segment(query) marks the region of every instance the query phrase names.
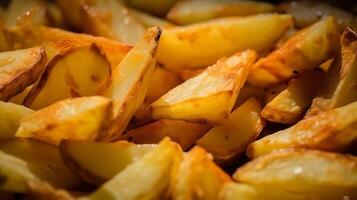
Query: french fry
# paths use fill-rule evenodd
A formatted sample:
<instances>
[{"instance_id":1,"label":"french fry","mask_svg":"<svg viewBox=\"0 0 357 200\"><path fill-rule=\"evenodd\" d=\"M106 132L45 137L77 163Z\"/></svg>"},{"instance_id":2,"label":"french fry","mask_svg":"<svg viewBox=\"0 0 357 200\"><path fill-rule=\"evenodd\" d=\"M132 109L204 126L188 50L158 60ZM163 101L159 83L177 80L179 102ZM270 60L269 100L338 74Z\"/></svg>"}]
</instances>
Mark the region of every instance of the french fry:
<instances>
[{"instance_id":1,"label":"french fry","mask_svg":"<svg viewBox=\"0 0 357 200\"><path fill-rule=\"evenodd\" d=\"M159 142L166 137L170 137L172 140L180 145L182 149L186 150L193 146L196 140L202 136L209 130L209 126L202 124L189 122L178 120L172 120L162 119L157 121L150 123L138 128L130 130L123 135L121 139L125 139L138 144L155 144Z\"/></svg>"},{"instance_id":2,"label":"french fry","mask_svg":"<svg viewBox=\"0 0 357 200\"><path fill-rule=\"evenodd\" d=\"M357 102L355 102L345 106L324 112L300 121L296 124L286 129L267 136L250 144L247 153L252 159L279 149L290 148L300 148L315 149L329 151L343 151L348 149L355 141L357 137L356 131L354 131L357 121L357 115L353 114L353 113L357 112Z\"/></svg>"},{"instance_id":3,"label":"french fry","mask_svg":"<svg viewBox=\"0 0 357 200\"><path fill-rule=\"evenodd\" d=\"M238 97L235 103L234 108L236 108L243 104L245 101L252 97L255 97L259 102L264 103L266 92L265 88L254 86L253 86L248 83L246 83L241 89L239 93Z\"/></svg>"},{"instance_id":4,"label":"french fry","mask_svg":"<svg viewBox=\"0 0 357 200\"><path fill-rule=\"evenodd\" d=\"M275 6L272 4L264 2L252 1L237 1L231 0L225 1L215 0L211 1L201 0L189 0L185 1L178 1L170 10L167 15L168 19L173 22L180 25L185 25L209 20L217 18L233 16L244 16L272 12L276 10Z\"/></svg>"},{"instance_id":5,"label":"french fry","mask_svg":"<svg viewBox=\"0 0 357 200\"><path fill-rule=\"evenodd\" d=\"M175 181L173 185L172 200L184 200L188 199L207 200L216 200L223 185L231 180L230 176L222 170L212 161L212 157L205 150L200 147L196 146L185 155L183 160L180 165Z\"/></svg>"},{"instance_id":6,"label":"french fry","mask_svg":"<svg viewBox=\"0 0 357 200\"><path fill-rule=\"evenodd\" d=\"M170 8L177 0L127 0L128 4L133 7L138 9L141 10L154 14L154 15L163 16L168 12Z\"/></svg>"},{"instance_id":7,"label":"french fry","mask_svg":"<svg viewBox=\"0 0 357 200\"><path fill-rule=\"evenodd\" d=\"M249 143L255 140L259 135L264 126L264 120L261 118L260 113L262 108L259 102L256 98L253 97L247 100L230 114L229 118L224 124L220 126L216 126L209 130L203 137L196 141L195 143L204 148L209 152L212 153L215 159L219 163L224 164L230 161L237 156L242 154L246 149Z\"/></svg>"},{"instance_id":8,"label":"french fry","mask_svg":"<svg viewBox=\"0 0 357 200\"><path fill-rule=\"evenodd\" d=\"M267 104L271 101L280 93L286 89L287 89L289 82L283 82L269 87L267 88L266 89L265 100L265 104Z\"/></svg>"},{"instance_id":9,"label":"french fry","mask_svg":"<svg viewBox=\"0 0 357 200\"><path fill-rule=\"evenodd\" d=\"M265 86L269 86L284 81L288 80L307 70L314 68L321 64L332 56L333 56L338 48L338 43L339 33L337 25L333 17L329 17L329 18L322 20L299 32L287 41L278 49L264 58L262 58L254 64L248 78L249 82L254 85Z\"/></svg>"},{"instance_id":10,"label":"french fry","mask_svg":"<svg viewBox=\"0 0 357 200\"><path fill-rule=\"evenodd\" d=\"M240 89L244 83L251 66L256 58L256 53L252 49L236 54L228 58L224 58L220 60L214 65L208 68L203 72L197 76L186 81L168 92L152 104L152 117L155 119L163 119L161 118L183 120L196 122L198 121L202 121L214 123L221 123L228 118L228 116L233 107Z\"/></svg>"},{"instance_id":11,"label":"french fry","mask_svg":"<svg viewBox=\"0 0 357 200\"><path fill-rule=\"evenodd\" d=\"M205 71L206 68L199 68L195 69L181 69L176 71L176 72L180 77L183 81L185 81L194 77L198 75L204 71Z\"/></svg>"},{"instance_id":12,"label":"french fry","mask_svg":"<svg viewBox=\"0 0 357 200\"><path fill-rule=\"evenodd\" d=\"M17 105L12 103L9 103L0 101L0 140L11 138L13 138L19 126L20 122L20 120L26 116L27 116L33 112L32 110L25 107L21 105Z\"/></svg>"},{"instance_id":13,"label":"french fry","mask_svg":"<svg viewBox=\"0 0 357 200\"><path fill-rule=\"evenodd\" d=\"M0 85L0 100L8 100L12 97L20 93L28 86L34 83L38 79L45 68L46 60L46 55L45 50L41 47L32 47L34 48L13 51L1 52L0 55L1 64L0 73L1 78Z\"/></svg>"},{"instance_id":14,"label":"french fry","mask_svg":"<svg viewBox=\"0 0 357 200\"><path fill-rule=\"evenodd\" d=\"M233 176L234 180L256 186L260 186L272 190L286 191L294 193L300 193L311 197L316 196L311 199L342 199L346 197L354 200L357 196L357 157L317 151L307 150L287 150L283 151L279 151L263 156L248 163L238 169Z\"/></svg>"},{"instance_id":15,"label":"french fry","mask_svg":"<svg viewBox=\"0 0 357 200\"><path fill-rule=\"evenodd\" d=\"M156 145L135 145L125 141L121 141L114 143L91 142L83 141L73 141L63 140L59 146L61 155L65 163L80 177L87 182L95 185L99 185L107 181L123 170L128 166L138 160L153 149Z\"/></svg>"},{"instance_id":16,"label":"french fry","mask_svg":"<svg viewBox=\"0 0 357 200\"><path fill-rule=\"evenodd\" d=\"M219 19L191 25L168 29L164 29L158 49L157 60L166 67L174 69L191 68L205 67L213 64L222 57L232 55L238 51L249 49L260 51L268 49L274 45L274 44L292 24L292 19L290 15L266 14L247 17L234 17L226 19Z\"/></svg>"},{"instance_id":17,"label":"french fry","mask_svg":"<svg viewBox=\"0 0 357 200\"><path fill-rule=\"evenodd\" d=\"M105 87L102 88L100 94L109 97L113 100L113 118L111 124L102 136L100 140L115 140L119 138L125 129L133 115L143 102L146 95L147 89L150 83L151 77L155 69L155 60L154 58L161 33L161 29L158 27L154 27L147 30L143 37L133 48L113 71L110 79L106 82Z\"/></svg>"},{"instance_id":18,"label":"french fry","mask_svg":"<svg viewBox=\"0 0 357 200\"><path fill-rule=\"evenodd\" d=\"M136 162L130 165L111 179L90 195L83 198L78 198L81 200L122 199L128 200L141 199L165 199L168 195L172 181L172 177L177 174L178 167L182 156L182 153L178 145L172 142L168 139L164 139L159 145Z\"/></svg>"},{"instance_id":19,"label":"french fry","mask_svg":"<svg viewBox=\"0 0 357 200\"><path fill-rule=\"evenodd\" d=\"M170 28L175 26L175 25L164 19L160 18L157 17L138 10L132 9L129 10L129 11L131 15L139 21L147 28L149 28L153 26L158 26L162 28Z\"/></svg>"},{"instance_id":20,"label":"french fry","mask_svg":"<svg viewBox=\"0 0 357 200\"><path fill-rule=\"evenodd\" d=\"M94 96L90 97L83 97L63 100L53 104L45 108L32 113L24 118L20 122L20 126L16 133L17 137L35 138L44 142L51 144L58 145L62 139L83 140L96 140L99 136L99 132L106 127L108 122L107 119L111 117L111 113L112 105L110 99L103 97Z\"/></svg>"}]
</instances>

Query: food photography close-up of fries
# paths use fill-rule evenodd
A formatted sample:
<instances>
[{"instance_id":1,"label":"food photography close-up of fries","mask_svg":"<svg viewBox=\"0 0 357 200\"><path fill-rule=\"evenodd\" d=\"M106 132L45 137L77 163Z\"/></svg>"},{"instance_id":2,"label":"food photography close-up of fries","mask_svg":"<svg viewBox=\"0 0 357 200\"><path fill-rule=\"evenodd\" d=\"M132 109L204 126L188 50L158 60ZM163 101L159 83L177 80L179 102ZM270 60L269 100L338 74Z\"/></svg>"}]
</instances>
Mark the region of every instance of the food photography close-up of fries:
<instances>
[{"instance_id":1,"label":"food photography close-up of fries","mask_svg":"<svg viewBox=\"0 0 357 200\"><path fill-rule=\"evenodd\" d=\"M357 200L357 1L352 0L0 0L0 200Z\"/></svg>"}]
</instances>

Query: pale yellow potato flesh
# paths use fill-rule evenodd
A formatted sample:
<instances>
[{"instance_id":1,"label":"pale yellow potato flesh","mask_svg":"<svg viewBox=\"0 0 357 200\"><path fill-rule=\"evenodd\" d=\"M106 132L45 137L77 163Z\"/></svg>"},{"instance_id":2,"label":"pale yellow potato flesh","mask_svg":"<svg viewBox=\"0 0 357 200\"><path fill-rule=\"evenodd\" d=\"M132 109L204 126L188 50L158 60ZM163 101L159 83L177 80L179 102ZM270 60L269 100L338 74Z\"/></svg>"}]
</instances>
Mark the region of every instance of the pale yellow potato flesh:
<instances>
[{"instance_id":1,"label":"pale yellow potato flesh","mask_svg":"<svg viewBox=\"0 0 357 200\"><path fill-rule=\"evenodd\" d=\"M206 125L202 124L183 121L179 120L175 120L161 119L162 120L155 121L138 128L133 129L123 134L121 138L139 144L155 144L161 141L163 138L168 137L172 140L180 145L182 149L186 150L193 146L196 140L202 136L208 131L210 127Z\"/></svg>"},{"instance_id":2,"label":"pale yellow potato flesh","mask_svg":"<svg viewBox=\"0 0 357 200\"><path fill-rule=\"evenodd\" d=\"M46 55L45 51L43 47L33 47L33 48L11 51L1 52L0 55L0 100L8 100L12 97L22 92L25 88L34 83L38 79L45 68L46 60Z\"/></svg>"},{"instance_id":3,"label":"pale yellow potato flesh","mask_svg":"<svg viewBox=\"0 0 357 200\"><path fill-rule=\"evenodd\" d=\"M62 139L81 140L96 140L99 136L99 132L107 126L108 120L111 116L112 103L110 99L103 97L93 96L91 97L83 97L63 100L53 104L48 107L38 110L27 116L20 121L20 126L16 133L16 137L34 138L47 143L57 145Z\"/></svg>"},{"instance_id":4,"label":"pale yellow potato flesh","mask_svg":"<svg viewBox=\"0 0 357 200\"><path fill-rule=\"evenodd\" d=\"M137 145L125 141L121 141L113 143L78 141L67 141L65 140L60 143L60 152L65 163L83 180L95 185L99 185L107 181L123 170L128 166L138 160L153 149L157 145Z\"/></svg>"},{"instance_id":5,"label":"pale yellow potato flesh","mask_svg":"<svg viewBox=\"0 0 357 200\"><path fill-rule=\"evenodd\" d=\"M255 60L257 56L255 52L251 50L247 50L236 54L228 58L222 58L214 65L208 68L203 72L197 76L188 80L174 88L160 98L151 105L152 109L152 117L155 119L163 119L161 118L183 120L196 122L199 121L203 121L213 123L221 123L226 120L233 107L240 89L245 82L251 66Z\"/></svg>"},{"instance_id":6,"label":"pale yellow potato flesh","mask_svg":"<svg viewBox=\"0 0 357 200\"><path fill-rule=\"evenodd\" d=\"M177 0L127 0L128 4L131 6L140 10L142 10L155 15L162 16L163 16L168 12L171 7Z\"/></svg>"},{"instance_id":7,"label":"pale yellow potato flesh","mask_svg":"<svg viewBox=\"0 0 357 200\"><path fill-rule=\"evenodd\" d=\"M275 97L267 104L265 106L261 113L261 116L268 121L285 124L292 124L298 122L303 116L305 112L311 104L312 101L315 96L320 84L324 74L321 70L315 70L309 71L303 74L299 77L292 81L286 89L281 92Z\"/></svg>"},{"instance_id":8,"label":"pale yellow potato flesh","mask_svg":"<svg viewBox=\"0 0 357 200\"><path fill-rule=\"evenodd\" d=\"M145 31L144 27L138 20L131 16L126 6L121 1L103 0L56 0L57 3L61 8L70 24L80 29L85 32L91 33L91 34L105 37L129 44L134 44L140 40Z\"/></svg>"},{"instance_id":9,"label":"pale yellow potato flesh","mask_svg":"<svg viewBox=\"0 0 357 200\"><path fill-rule=\"evenodd\" d=\"M282 46L267 56L257 61L252 68L248 79L251 84L262 86L270 86L290 79L305 71L316 67L334 55L338 49L339 32L336 21L333 17L329 17L314 24L304 29L297 33L291 38L285 42Z\"/></svg>"},{"instance_id":10,"label":"pale yellow potato flesh","mask_svg":"<svg viewBox=\"0 0 357 200\"><path fill-rule=\"evenodd\" d=\"M357 196L357 157L352 156L326 152L300 149L301 150L284 150L275 152L261 157L252 161L237 169L233 176L234 180L256 186L260 186L272 190L278 190L314 196L318 199L343 199L345 195L350 199L355 199Z\"/></svg>"},{"instance_id":11,"label":"pale yellow potato flesh","mask_svg":"<svg viewBox=\"0 0 357 200\"><path fill-rule=\"evenodd\" d=\"M110 77L100 92L101 95L111 98L113 101L113 118L109 127L103 134L100 139L108 141L118 139L127 126L133 115L143 102L155 68L155 60L154 58L161 33L161 29L158 27L153 27L148 29L141 40L134 46L113 71Z\"/></svg>"},{"instance_id":12,"label":"pale yellow potato flesh","mask_svg":"<svg viewBox=\"0 0 357 200\"><path fill-rule=\"evenodd\" d=\"M164 19L160 18L157 17L141 11L134 9L129 9L130 15L137 19L141 23L147 28L149 28L153 26L158 26L162 28L167 28L174 27L175 25Z\"/></svg>"},{"instance_id":13,"label":"pale yellow potato flesh","mask_svg":"<svg viewBox=\"0 0 357 200\"><path fill-rule=\"evenodd\" d=\"M23 101L24 105L37 110L48 106L56 102L64 99L85 96L91 96L97 94L102 86L105 80L110 77L111 69L110 64L99 48L95 45L85 45L81 47L70 46L62 52L57 53L53 53L53 57L48 64L40 79L32 88Z\"/></svg>"},{"instance_id":14,"label":"pale yellow potato flesh","mask_svg":"<svg viewBox=\"0 0 357 200\"><path fill-rule=\"evenodd\" d=\"M299 148L316 149L328 151L343 151L348 149L355 141L357 137L357 133L355 129L357 122L357 115L353 114L357 111L357 102L355 102L345 106L324 112L320 114L301 120L296 124L284 130L279 131L271 135L269 135L250 144L248 148L248 154L252 159L279 149L290 148Z\"/></svg>"},{"instance_id":15,"label":"pale yellow potato flesh","mask_svg":"<svg viewBox=\"0 0 357 200\"><path fill-rule=\"evenodd\" d=\"M168 139L164 139L158 146L145 155L139 160L130 165L107 182L90 195L79 199L82 200L100 200L104 199L109 200L123 199L128 200L136 200L145 199L150 200L161 199L165 199L169 193L172 181L172 177L176 175L182 155L181 149L177 144L172 142Z\"/></svg>"},{"instance_id":16,"label":"pale yellow potato flesh","mask_svg":"<svg viewBox=\"0 0 357 200\"><path fill-rule=\"evenodd\" d=\"M24 167L28 170L30 170L37 179L47 182L54 186L58 188L67 189L77 189L81 186L81 181L67 166L63 161L60 155L59 151L57 147L34 140L30 139L12 139L8 140L0 140L0 150L5 153L15 157L25 163L26 163ZM23 183L18 182L19 185L15 184L7 184L5 180L5 184L0 184L0 189L8 191L17 192L17 190L21 190L18 192L24 192L28 189L21 186ZM3 174L0 172L0 177L10 175L8 174ZM18 170L15 165L13 171ZM1 160L2 163L7 161ZM26 179L22 181L27 181L25 176L24 179Z\"/></svg>"},{"instance_id":17,"label":"pale yellow potato flesh","mask_svg":"<svg viewBox=\"0 0 357 200\"><path fill-rule=\"evenodd\" d=\"M261 118L260 113L262 108L259 102L256 98L252 97L244 102L244 103L234 110L232 112L229 116L228 120L219 126L215 126L211 129L202 137L196 141L196 144L204 148L209 152L213 154L215 160L219 161L219 163L223 163L243 153L246 149L250 142L254 141L259 135L263 128L265 124L264 120Z\"/></svg>"},{"instance_id":18,"label":"pale yellow potato flesh","mask_svg":"<svg viewBox=\"0 0 357 200\"><path fill-rule=\"evenodd\" d=\"M168 29L164 29L158 49L157 60L166 67L176 69L205 67L213 64L219 59L225 56L230 56L239 51L250 49L260 51L270 49L274 44L292 24L292 19L290 15L268 14L263 14L247 17L234 17L225 19L221 19Z\"/></svg>"},{"instance_id":19,"label":"pale yellow potato flesh","mask_svg":"<svg viewBox=\"0 0 357 200\"><path fill-rule=\"evenodd\" d=\"M253 86L248 83L246 83L241 89L238 96L237 100L236 100L234 108L236 108L243 104L245 101L252 97L255 97L259 102L263 103L265 102L265 98L266 92L265 88L254 86Z\"/></svg>"},{"instance_id":20,"label":"pale yellow potato flesh","mask_svg":"<svg viewBox=\"0 0 357 200\"><path fill-rule=\"evenodd\" d=\"M213 19L218 18L233 16L242 16L253 15L263 13L267 13L275 11L276 9L274 5L269 3L264 2L252 1L243 1L227 0L223 1L219 0L209 0L211 1L203 0L189 0L185 1L178 1L170 10L167 15L168 19L176 24L184 25L201 22Z\"/></svg>"},{"instance_id":21,"label":"pale yellow potato flesh","mask_svg":"<svg viewBox=\"0 0 357 200\"><path fill-rule=\"evenodd\" d=\"M20 124L20 120L27 116L33 112L32 110L24 106L11 103L5 102L0 101L0 140L5 139L13 138Z\"/></svg>"},{"instance_id":22,"label":"pale yellow potato flesh","mask_svg":"<svg viewBox=\"0 0 357 200\"><path fill-rule=\"evenodd\" d=\"M189 199L204 200L216 200L223 185L231 180L230 176L227 174L212 161L212 156L208 153L202 148L197 146L184 155L184 158L180 165L175 181L173 184L172 199L175 200L185 200Z\"/></svg>"}]
</instances>

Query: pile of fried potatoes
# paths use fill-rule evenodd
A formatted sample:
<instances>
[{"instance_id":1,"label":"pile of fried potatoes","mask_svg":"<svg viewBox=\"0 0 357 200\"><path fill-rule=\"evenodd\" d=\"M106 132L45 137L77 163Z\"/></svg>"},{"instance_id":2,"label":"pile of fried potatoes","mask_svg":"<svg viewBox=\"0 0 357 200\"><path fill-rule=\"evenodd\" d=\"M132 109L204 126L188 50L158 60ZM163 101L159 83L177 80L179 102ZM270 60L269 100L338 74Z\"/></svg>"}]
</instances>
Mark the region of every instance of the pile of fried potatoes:
<instances>
[{"instance_id":1,"label":"pile of fried potatoes","mask_svg":"<svg viewBox=\"0 0 357 200\"><path fill-rule=\"evenodd\" d=\"M314 1L282 1L277 3L241 0L12 0L3 2L0 8L0 199L9 200L73 200L271 200L357 200L357 32L356 5L344 6Z\"/></svg>"}]
</instances>

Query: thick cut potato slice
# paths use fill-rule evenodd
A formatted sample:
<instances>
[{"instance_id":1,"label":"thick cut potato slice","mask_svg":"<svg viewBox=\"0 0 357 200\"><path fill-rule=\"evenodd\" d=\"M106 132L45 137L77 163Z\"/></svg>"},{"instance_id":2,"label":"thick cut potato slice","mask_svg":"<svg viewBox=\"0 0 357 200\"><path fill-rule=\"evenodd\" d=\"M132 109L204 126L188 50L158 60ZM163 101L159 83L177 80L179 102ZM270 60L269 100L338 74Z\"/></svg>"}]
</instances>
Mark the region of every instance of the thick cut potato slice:
<instances>
[{"instance_id":1,"label":"thick cut potato slice","mask_svg":"<svg viewBox=\"0 0 357 200\"><path fill-rule=\"evenodd\" d=\"M292 19L290 15L267 14L248 17L240 17L225 19L220 19L202 23L168 29L164 29L158 49L157 60L166 67L175 69L205 67L213 64L222 57L232 55L238 51L242 51L248 49L252 49L260 51L268 49L273 46L275 42L279 39L292 23Z\"/></svg>"},{"instance_id":2,"label":"thick cut potato slice","mask_svg":"<svg viewBox=\"0 0 357 200\"><path fill-rule=\"evenodd\" d=\"M79 178L66 166L61 157L59 151L57 147L34 140L30 139L12 139L8 140L4 140L0 141L0 150L7 154L14 156L26 162L26 167L28 167L36 177L51 184L52 185L59 188L70 189L74 189L79 188L81 182ZM16 191L16 186L14 185L9 187L9 191Z\"/></svg>"},{"instance_id":3,"label":"thick cut potato slice","mask_svg":"<svg viewBox=\"0 0 357 200\"><path fill-rule=\"evenodd\" d=\"M147 30L143 37L125 57L113 71L110 79L109 79L100 93L105 96L110 97L113 101L113 119L110 126L101 139L104 140L115 140L119 138L134 114L143 102L146 95L147 88L149 87L151 78L155 69L155 60L154 58L161 33L161 29L157 27L154 27Z\"/></svg>"},{"instance_id":4,"label":"thick cut potato slice","mask_svg":"<svg viewBox=\"0 0 357 200\"><path fill-rule=\"evenodd\" d=\"M58 101L69 98L85 96L89 96L97 94L104 81L110 76L111 69L110 64L100 50L96 45L85 45L81 47L70 46L68 49L58 53L54 53L53 59L48 64L38 83L34 86L24 99L24 105L25 105L33 109L40 109L48 106Z\"/></svg>"},{"instance_id":5,"label":"thick cut potato slice","mask_svg":"<svg viewBox=\"0 0 357 200\"><path fill-rule=\"evenodd\" d=\"M103 51L107 57L111 64L112 68L116 67L131 48L131 46L126 44L121 43L102 37L98 37L85 34L81 34L67 31L59 29L42 26L16 26L5 30L6 39L13 47L18 48L26 48L38 45L41 45L49 43L54 43L60 40L65 41L60 44L62 47L66 47L66 42L70 44L80 43L86 44L90 44L94 43L100 47Z\"/></svg>"},{"instance_id":6,"label":"thick cut potato slice","mask_svg":"<svg viewBox=\"0 0 357 200\"><path fill-rule=\"evenodd\" d=\"M171 7L177 0L126 0L130 6L131 6L140 10L141 10L154 14L154 15L163 16L168 12Z\"/></svg>"},{"instance_id":7,"label":"thick cut potato slice","mask_svg":"<svg viewBox=\"0 0 357 200\"><path fill-rule=\"evenodd\" d=\"M162 28L170 28L175 26L175 25L164 19L160 18L157 17L141 11L133 9L130 9L129 11L131 15L139 21L147 28L149 28L153 26L158 26Z\"/></svg>"},{"instance_id":8,"label":"thick cut potato slice","mask_svg":"<svg viewBox=\"0 0 357 200\"><path fill-rule=\"evenodd\" d=\"M108 120L111 116L112 105L110 99L103 97L93 96L91 97L85 97L69 99L57 102L46 108L39 110L27 116L20 121L20 126L16 133L16 137L30 137L52 144L58 145L62 139L81 140L94 140L99 137L99 132L107 126Z\"/></svg>"},{"instance_id":9,"label":"thick cut potato slice","mask_svg":"<svg viewBox=\"0 0 357 200\"><path fill-rule=\"evenodd\" d=\"M209 152L213 154L214 158L221 163L228 161L241 153L245 152L247 146L258 137L260 133L264 126L264 120L261 118L260 113L262 108L258 100L254 98L251 98L246 101L229 115L229 119L225 121L223 125L214 127L207 132L203 137L196 141L196 143L204 148Z\"/></svg>"},{"instance_id":10,"label":"thick cut potato slice","mask_svg":"<svg viewBox=\"0 0 357 200\"><path fill-rule=\"evenodd\" d=\"M179 1L172 7L167 15L168 19L173 22L180 25L185 25L209 20L217 18L232 16L243 16L272 12L276 10L274 5L269 3L253 1L243 1L227 0L223 1L219 0L213 0L208 1L204 0L189 0L185 1Z\"/></svg>"},{"instance_id":11,"label":"thick cut potato slice","mask_svg":"<svg viewBox=\"0 0 357 200\"><path fill-rule=\"evenodd\" d=\"M337 23L333 17L329 17L314 24L309 27L304 29L297 33L291 38L284 43L281 47L266 57L261 59L255 63L249 75L249 82L254 85L269 86L292 78L296 76L300 73L318 66L320 64L327 60L335 53L338 48L339 33Z\"/></svg>"},{"instance_id":12,"label":"thick cut potato slice","mask_svg":"<svg viewBox=\"0 0 357 200\"><path fill-rule=\"evenodd\" d=\"M263 109L261 114L263 118L269 121L285 124L290 124L298 122L303 116L303 115L310 105L312 101L316 94L318 88L323 77L323 72L320 70L313 70L303 74L299 77L292 81L287 88L281 92L268 103Z\"/></svg>"},{"instance_id":13,"label":"thick cut potato slice","mask_svg":"<svg viewBox=\"0 0 357 200\"><path fill-rule=\"evenodd\" d=\"M357 100L357 96L354 85L357 85L357 34L350 29L346 29L342 37L341 41L342 51L342 55L335 59L332 65L328 70L326 79L321 89L318 93L317 97L313 101L313 103L306 117L312 116L322 112L348 104Z\"/></svg>"},{"instance_id":14,"label":"thick cut potato slice","mask_svg":"<svg viewBox=\"0 0 357 200\"><path fill-rule=\"evenodd\" d=\"M196 140L202 136L202 135L208 131L209 126L203 124L187 122L186 121L161 119L161 120L156 121L135 129L133 129L125 133L122 137L122 139L128 140L138 144L153 144L157 143L166 137L170 137L174 141L177 143L185 150L193 146Z\"/></svg>"},{"instance_id":15,"label":"thick cut potato slice","mask_svg":"<svg viewBox=\"0 0 357 200\"><path fill-rule=\"evenodd\" d=\"M210 154L200 147L196 146L185 155L183 160L180 165L173 187L172 198L174 200L185 200L189 199L204 200L216 200L223 185L231 180L230 176L228 175L213 162Z\"/></svg>"},{"instance_id":16,"label":"thick cut potato slice","mask_svg":"<svg viewBox=\"0 0 357 200\"><path fill-rule=\"evenodd\" d=\"M38 79L45 68L46 60L46 55L45 50L41 47L35 47L33 48L13 51L1 52L0 55L0 100L8 100L12 97L20 93L28 86L34 83Z\"/></svg>"},{"instance_id":17,"label":"thick cut potato slice","mask_svg":"<svg viewBox=\"0 0 357 200\"><path fill-rule=\"evenodd\" d=\"M105 0L56 0L57 3L61 8L70 23L77 28L94 35L102 36L126 43L131 44L136 44L145 32L144 26L138 21L130 15L130 13L125 5L119 1Z\"/></svg>"},{"instance_id":18,"label":"thick cut potato slice","mask_svg":"<svg viewBox=\"0 0 357 200\"><path fill-rule=\"evenodd\" d=\"M214 65L208 68L203 72L197 76L186 81L168 92L152 104L152 117L156 119L164 118L185 120L190 121L206 121L214 123L221 123L227 118L233 107L240 89L245 82L251 66L256 58L256 53L251 50L247 50L241 53L238 53L228 58L222 58Z\"/></svg>"},{"instance_id":19,"label":"thick cut potato slice","mask_svg":"<svg viewBox=\"0 0 357 200\"><path fill-rule=\"evenodd\" d=\"M324 150L329 151L343 151L349 148L357 139L357 132L355 131L357 124L357 115L354 113L357 112L357 102L319 114L300 121L292 127L286 129L267 136L250 144L248 148L248 155L253 158L269 153L275 150L292 147Z\"/></svg>"},{"instance_id":20,"label":"thick cut potato slice","mask_svg":"<svg viewBox=\"0 0 357 200\"><path fill-rule=\"evenodd\" d=\"M32 110L21 105L18 105L11 103L4 102L0 101L0 140L4 139L13 138L20 124L20 120L33 112Z\"/></svg>"},{"instance_id":21,"label":"thick cut potato slice","mask_svg":"<svg viewBox=\"0 0 357 200\"><path fill-rule=\"evenodd\" d=\"M343 199L345 196L351 199L357 198L357 157L345 155L309 150L285 150L263 156L246 164L238 169L232 177L237 181L242 182L272 190L279 190L316 196L320 199Z\"/></svg>"},{"instance_id":22,"label":"thick cut potato slice","mask_svg":"<svg viewBox=\"0 0 357 200\"><path fill-rule=\"evenodd\" d=\"M62 141L59 146L62 157L65 163L84 180L95 185L99 185L110 179L131 164L138 160L155 147L155 145L136 145L125 141L121 141L114 143L91 142L83 141Z\"/></svg>"},{"instance_id":23,"label":"thick cut potato slice","mask_svg":"<svg viewBox=\"0 0 357 200\"><path fill-rule=\"evenodd\" d=\"M176 70L176 72L180 77L183 81L185 81L194 77L198 75L204 71L206 70L206 66L205 68L189 69L182 69Z\"/></svg>"},{"instance_id":24,"label":"thick cut potato slice","mask_svg":"<svg viewBox=\"0 0 357 200\"><path fill-rule=\"evenodd\" d=\"M168 195L173 177L177 174L178 167L182 156L181 150L179 146L168 139L164 139L160 144L144 156L139 160L128 166L126 168L111 179L94 192L88 196L80 199L81 200L103 200L101 199L112 200L122 199L129 200L136 200L145 199L150 200L161 199L165 199Z\"/></svg>"}]
</instances>

